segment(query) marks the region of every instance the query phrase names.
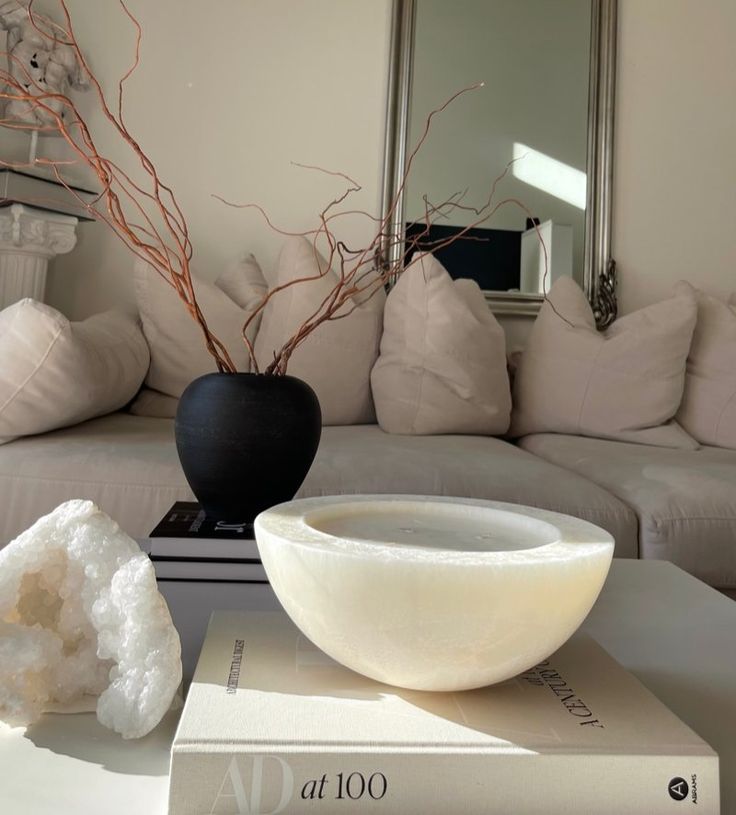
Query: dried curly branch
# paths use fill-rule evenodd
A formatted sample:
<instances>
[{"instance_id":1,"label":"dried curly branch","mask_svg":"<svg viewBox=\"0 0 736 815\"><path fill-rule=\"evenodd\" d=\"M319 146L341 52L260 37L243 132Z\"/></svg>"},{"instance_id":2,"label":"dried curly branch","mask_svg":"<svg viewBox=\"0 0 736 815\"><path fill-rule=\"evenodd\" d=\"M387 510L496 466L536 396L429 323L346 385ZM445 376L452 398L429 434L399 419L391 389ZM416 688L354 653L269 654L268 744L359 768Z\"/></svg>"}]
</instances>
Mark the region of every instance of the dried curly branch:
<instances>
[{"instance_id":1,"label":"dried curly branch","mask_svg":"<svg viewBox=\"0 0 736 815\"><path fill-rule=\"evenodd\" d=\"M142 27L123 0L117 0L135 29L135 48L131 65L117 83L117 98L113 110L99 81L78 44L66 0L58 0L65 21L61 25L33 11L33 0L27 2L30 24L48 43L71 48L85 79L94 92L98 108L124 145L143 180L138 180L101 152L83 115L71 97L42 86L12 53L0 54L8 59L8 69L0 67L0 100L26 103L46 124L38 126L0 117L0 124L14 128L60 133L76 158L71 162L37 158L34 165L47 167L94 219L106 224L136 257L150 264L176 292L202 332L208 350L222 373L237 371L224 344L210 330L198 304L190 270L193 253L187 222L171 187L163 182L153 163L126 126L124 115L124 86L140 64ZM242 334L250 356L252 372L260 372L248 329L274 297L293 286L318 279L334 270L339 278L320 305L275 353L263 373L283 376L294 352L322 323L343 319L397 277L415 250L427 248L431 225L458 212L472 215L471 222L449 238L430 244L435 251L459 240L473 240L467 232L489 220L502 206L515 205L531 216L524 204L513 197L494 203L497 185L506 175L509 167L493 182L487 199L478 207L464 203L466 193L457 193L438 205L426 200L423 228L407 239L392 233L391 226L416 157L428 137L433 119L461 96L480 87L481 83L459 90L427 116L424 129L407 160L397 194L381 218L359 209L339 208L362 187L347 174L301 163L301 168L340 178L347 186L319 212L317 227L297 233L278 227L263 207L255 203L237 204L215 196L228 206L256 210L277 234L310 238L319 267L317 275L294 279L269 290L244 324ZM335 227L340 218L360 216L370 220L373 237L362 248L352 249L336 237ZM89 166L102 188L92 201L84 201L64 178L64 167L74 163ZM0 161L0 165L18 169L29 167L28 163ZM386 251L399 246L398 259L390 261ZM327 257L322 262L317 246L327 244ZM537 229L544 256L547 265L546 249Z\"/></svg>"},{"instance_id":2,"label":"dried curly branch","mask_svg":"<svg viewBox=\"0 0 736 815\"><path fill-rule=\"evenodd\" d=\"M394 198L383 216L377 217L362 210L336 208L362 188L346 174L311 165L296 165L304 168L343 178L349 183L344 192L330 201L319 214L317 227L296 233L279 227L261 205L256 203L233 203L220 196L213 196L230 207L256 210L272 230L284 236L298 236L310 239L320 271L318 275L293 279L269 290L244 325L243 334L250 353L252 371L260 371L252 346L246 335L248 327L263 311L272 298L292 286L315 280L335 269L339 279L320 305L297 329L281 348L274 350L273 357L264 372L268 374L284 374L295 350L323 323L343 319L399 276L416 250L440 250L460 240L481 240L468 234L471 230L487 222L503 207L514 205L532 219L543 253L546 282L548 264L547 249L531 212L522 201L511 196L495 202L498 184L508 175L513 159L492 183L487 199L477 207L463 203L466 192L455 193L442 203L434 204L425 198L425 210L422 229L409 236L394 235L391 226L401 195L407 184L415 158L428 138L433 118L464 94L483 87L483 82L459 90L427 116L423 131L408 158ZM334 226L338 219L357 215L373 221L373 237L365 247L351 250L335 237ZM431 228L437 221L448 218L459 212L473 215L469 223L447 239L428 241ZM317 245L325 241L330 249L326 261L322 264ZM400 250L396 259L388 260L395 254L390 250L397 246Z\"/></svg>"},{"instance_id":3,"label":"dried curly branch","mask_svg":"<svg viewBox=\"0 0 736 815\"><path fill-rule=\"evenodd\" d=\"M127 128L123 114L124 84L140 64L141 27L123 0L119 0L120 6L135 28L136 40L133 63L118 83L116 111L111 108L100 82L93 72L78 43L66 0L58 0L65 21L61 25L33 10L34 0L29 0L28 19L35 31L50 47L60 45L70 48L78 62L81 72L95 93L97 106L125 146L143 180L138 181L100 150L84 116L70 95L56 92L32 76L22 61L11 52L0 53L0 58L7 60L7 68L0 65L0 102L25 104L47 123L39 127L1 116L0 124L18 129L58 133L72 150L74 161L37 158L34 163L0 160L0 165L14 169L47 168L93 218L107 225L136 257L150 264L163 279L174 288L189 313L201 329L206 346L220 371L235 372L235 367L226 348L210 329L196 299L190 268L193 251L186 220L171 188L163 182L151 160ZM86 166L93 172L100 186L100 191L92 201L83 200L65 178L64 168L73 163Z\"/></svg>"}]
</instances>

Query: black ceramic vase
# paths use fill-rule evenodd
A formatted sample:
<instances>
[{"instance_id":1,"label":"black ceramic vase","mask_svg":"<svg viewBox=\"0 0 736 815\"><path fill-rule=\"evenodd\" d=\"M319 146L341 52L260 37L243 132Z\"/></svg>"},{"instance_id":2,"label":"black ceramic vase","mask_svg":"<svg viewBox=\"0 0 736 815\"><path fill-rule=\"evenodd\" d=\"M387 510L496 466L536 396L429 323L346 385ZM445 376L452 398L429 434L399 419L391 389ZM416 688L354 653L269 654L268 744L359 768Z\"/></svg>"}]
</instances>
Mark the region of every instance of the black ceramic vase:
<instances>
[{"instance_id":1,"label":"black ceramic vase","mask_svg":"<svg viewBox=\"0 0 736 815\"><path fill-rule=\"evenodd\" d=\"M208 516L227 523L251 523L258 513L278 503L292 499L304 480L316 454L321 434L321 411L315 392L304 382L294 377L247 374L212 373L198 378L187 387L180 399L175 422L176 445L183 470L192 490Z\"/></svg>"}]
</instances>

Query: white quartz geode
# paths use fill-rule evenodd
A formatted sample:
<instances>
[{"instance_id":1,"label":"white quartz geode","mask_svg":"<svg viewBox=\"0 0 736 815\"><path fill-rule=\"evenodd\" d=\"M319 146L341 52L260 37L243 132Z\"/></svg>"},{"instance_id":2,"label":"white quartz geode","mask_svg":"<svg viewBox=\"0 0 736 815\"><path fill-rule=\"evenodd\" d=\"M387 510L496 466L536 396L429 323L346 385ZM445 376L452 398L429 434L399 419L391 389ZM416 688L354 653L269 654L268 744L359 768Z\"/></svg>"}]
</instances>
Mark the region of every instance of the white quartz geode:
<instances>
[{"instance_id":1,"label":"white quartz geode","mask_svg":"<svg viewBox=\"0 0 736 815\"><path fill-rule=\"evenodd\" d=\"M0 551L0 719L11 725L30 725L43 711L96 709L98 721L127 738L138 738L153 730L169 708L181 681L180 641L164 599L159 593L152 564L136 543L90 501L68 501L44 517Z\"/></svg>"}]
</instances>

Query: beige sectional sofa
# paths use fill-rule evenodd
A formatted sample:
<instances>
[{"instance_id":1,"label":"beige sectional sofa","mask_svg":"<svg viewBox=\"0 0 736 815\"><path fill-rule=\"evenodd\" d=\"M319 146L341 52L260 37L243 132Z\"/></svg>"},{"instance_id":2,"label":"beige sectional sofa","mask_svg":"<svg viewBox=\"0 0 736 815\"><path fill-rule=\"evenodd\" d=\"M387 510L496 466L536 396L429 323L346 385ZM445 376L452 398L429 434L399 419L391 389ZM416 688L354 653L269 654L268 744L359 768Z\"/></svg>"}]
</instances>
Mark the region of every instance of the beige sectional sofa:
<instances>
[{"instance_id":1,"label":"beige sectional sofa","mask_svg":"<svg viewBox=\"0 0 736 815\"><path fill-rule=\"evenodd\" d=\"M717 588L736 588L736 451L705 447L695 452L545 433L523 438L517 445L492 437L454 435L424 436L389 435L374 424L324 428L319 453L299 495L354 493L403 493L465 496L528 504L578 516L610 530L616 541L616 556L669 559ZM0 447L0 543L6 543L40 516L66 499L82 497L94 500L133 536L145 536L174 501L193 498L178 463L173 436L173 421L119 412L58 431L22 438Z\"/></svg>"},{"instance_id":2,"label":"beige sectional sofa","mask_svg":"<svg viewBox=\"0 0 736 815\"><path fill-rule=\"evenodd\" d=\"M668 559L717 588L736 590L736 308L681 284L674 297L622 317L604 332L598 332L589 300L575 282L562 278L551 288L516 366L511 400L504 335L475 283L452 279L429 255L405 271L387 298L376 297L296 350L288 371L310 383L318 395L326 423L319 452L299 495L355 493L402 493L473 497L527 504L578 516L607 529L615 538L617 556ZM213 367L196 327L177 302L176 294L143 263L134 275L143 334L134 317L99 315L76 325L45 305L24 301L4 310L3 408L0 412L0 544L6 543L40 516L71 497L91 498L133 536L146 536L175 500L192 498L178 462L171 417L183 387ZM321 286L269 301L255 345L267 358L324 298L324 280L311 243L302 238L287 241L270 284L312 276ZM248 302L260 302L267 283L250 255L212 284L197 284L213 325L237 347ZM145 387L128 411L109 412L132 400L145 377ZM515 444L496 437L507 431L518 439Z\"/></svg>"}]
</instances>

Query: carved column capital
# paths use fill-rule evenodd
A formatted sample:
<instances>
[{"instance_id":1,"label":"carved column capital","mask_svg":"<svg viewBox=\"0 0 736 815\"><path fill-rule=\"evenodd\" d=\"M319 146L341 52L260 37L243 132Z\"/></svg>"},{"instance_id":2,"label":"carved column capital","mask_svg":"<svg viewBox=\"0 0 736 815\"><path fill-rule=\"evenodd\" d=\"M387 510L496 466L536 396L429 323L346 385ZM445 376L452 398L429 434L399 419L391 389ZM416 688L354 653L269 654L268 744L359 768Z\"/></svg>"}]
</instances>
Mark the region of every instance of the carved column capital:
<instances>
[{"instance_id":1,"label":"carved column capital","mask_svg":"<svg viewBox=\"0 0 736 815\"><path fill-rule=\"evenodd\" d=\"M0 209L0 309L26 297L42 300L45 288L48 263L55 255L69 253L76 244L76 228L78 221L76 217L38 209L17 203Z\"/></svg>"},{"instance_id":2,"label":"carved column capital","mask_svg":"<svg viewBox=\"0 0 736 815\"><path fill-rule=\"evenodd\" d=\"M0 252L28 253L49 258L70 252L77 243L76 228L78 221L77 217L42 210L15 203L8 207L0 209Z\"/></svg>"}]
</instances>

